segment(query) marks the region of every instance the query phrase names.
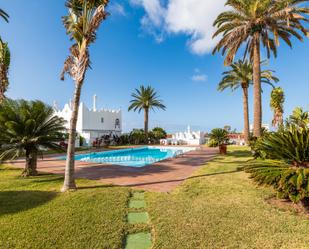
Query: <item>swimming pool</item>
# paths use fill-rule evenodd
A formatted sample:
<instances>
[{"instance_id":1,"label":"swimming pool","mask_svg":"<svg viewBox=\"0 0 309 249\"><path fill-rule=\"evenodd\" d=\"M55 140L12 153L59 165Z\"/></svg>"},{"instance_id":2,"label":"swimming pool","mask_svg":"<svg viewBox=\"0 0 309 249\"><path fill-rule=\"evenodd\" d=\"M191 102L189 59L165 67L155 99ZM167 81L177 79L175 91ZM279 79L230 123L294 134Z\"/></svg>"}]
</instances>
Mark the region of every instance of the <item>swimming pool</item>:
<instances>
[{"instance_id":1,"label":"swimming pool","mask_svg":"<svg viewBox=\"0 0 309 249\"><path fill-rule=\"evenodd\" d=\"M143 167L154 163L160 161L180 155L187 152L195 150L197 148L189 147L167 147L147 146L149 147L136 148L117 150L100 152L96 152L87 154L77 155L75 156L75 160L86 162L95 163L99 163L114 164L123 166L138 167Z\"/></svg>"}]
</instances>

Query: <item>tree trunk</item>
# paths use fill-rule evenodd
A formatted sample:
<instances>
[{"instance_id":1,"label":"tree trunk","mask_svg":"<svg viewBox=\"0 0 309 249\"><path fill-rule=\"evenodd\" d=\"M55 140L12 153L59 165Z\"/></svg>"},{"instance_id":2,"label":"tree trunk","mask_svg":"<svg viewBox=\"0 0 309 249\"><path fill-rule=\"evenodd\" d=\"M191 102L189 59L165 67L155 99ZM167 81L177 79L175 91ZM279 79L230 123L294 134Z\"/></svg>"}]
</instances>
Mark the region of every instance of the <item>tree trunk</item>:
<instances>
[{"instance_id":1,"label":"tree trunk","mask_svg":"<svg viewBox=\"0 0 309 249\"><path fill-rule=\"evenodd\" d=\"M148 129L149 115L149 111L150 110L146 109L144 111L144 127L145 137L146 141L145 141L148 145Z\"/></svg>"},{"instance_id":2,"label":"tree trunk","mask_svg":"<svg viewBox=\"0 0 309 249\"><path fill-rule=\"evenodd\" d=\"M31 176L36 176L38 174L37 169L37 151L32 151L26 150L26 161L25 168L22 174L22 175L26 177Z\"/></svg>"},{"instance_id":3,"label":"tree trunk","mask_svg":"<svg viewBox=\"0 0 309 249\"><path fill-rule=\"evenodd\" d=\"M253 74L254 96L254 121L253 136L257 137L261 137L262 119L262 107L261 86L261 76L260 55L260 34L261 33L257 32L254 35L254 41L253 62Z\"/></svg>"},{"instance_id":4,"label":"tree trunk","mask_svg":"<svg viewBox=\"0 0 309 249\"><path fill-rule=\"evenodd\" d=\"M243 89L243 99L244 123L244 139L247 146L249 143L250 134L249 123L249 114L248 97L248 88L246 87L244 88Z\"/></svg>"},{"instance_id":5,"label":"tree trunk","mask_svg":"<svg viewBox=\"0 0 309 249\"><path fill-rule=\"evenodd\" d=\"M74 98L72 116L70 122L69 139L68 143L67 156L66 162L65 175L64 184L61 190L63 192L65 192L71 190L76 190L75 177L75 157L74 159L75 153L76 129L80 101L81 89L84 81L80 81L76 83Z\"/></svg>"}]
</instances>

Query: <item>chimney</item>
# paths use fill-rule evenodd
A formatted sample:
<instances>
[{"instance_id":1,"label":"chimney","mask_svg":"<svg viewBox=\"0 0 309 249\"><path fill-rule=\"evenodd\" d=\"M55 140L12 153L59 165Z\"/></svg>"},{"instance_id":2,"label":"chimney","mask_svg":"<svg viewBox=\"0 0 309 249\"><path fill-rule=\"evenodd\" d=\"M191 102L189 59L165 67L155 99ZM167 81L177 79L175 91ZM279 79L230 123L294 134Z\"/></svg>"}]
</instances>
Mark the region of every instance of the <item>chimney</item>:
<instances>
[{"instance_id":1,"label":"chimney","mask_svg":"<svg viewBox=\"0 0 309 249\"><path fill-rule=\"evenodd\" d=\"M93 110L94 112L97 111L97 97L96 93L93 97Z\"/></svg>"}]
</instances>

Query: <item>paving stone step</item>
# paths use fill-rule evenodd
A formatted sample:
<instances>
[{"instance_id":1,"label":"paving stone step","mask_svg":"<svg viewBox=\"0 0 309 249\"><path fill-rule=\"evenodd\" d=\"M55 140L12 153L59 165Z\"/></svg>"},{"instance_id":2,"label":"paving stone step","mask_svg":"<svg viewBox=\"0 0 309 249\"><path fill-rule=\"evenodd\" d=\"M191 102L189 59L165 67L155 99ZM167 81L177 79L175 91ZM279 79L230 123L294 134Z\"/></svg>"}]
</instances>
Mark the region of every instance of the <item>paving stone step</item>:
<instances>
[{"instance_id":1,"label":"paving stone step","mask_svg":"<svg viewBox=\"0 0 309 249\"><path fill-rule=\"evenodd\" d=\"M149 216L147 212L130 212L129 214L128 212L128 216L127 219L129 224L147 224L149 221Z\"/></svg>"},{"instance_id":2,"label":"paving stone step","mask_svg":"<svg viewBox=\"0 0 309 249\"><path fill-rule=\"evenodd\" d=\"M145 208L146 206L146 204L144 200L137 200L131 199L129 202L129 208L134 208L138 209L141 208Z\"/></svg>"},{"instance_id":3,"label":"paving stone step","mask_svg":"<svg viewBox=\"0 0 309 249\"><path fill-rule=\"evenodd\" d=\"M152 244L151 237L151 233L147 232L143 232L141 233L131 234L127 236L126 242L125 249L147 249L151 248Z\"/></svg>"}]
</instances>

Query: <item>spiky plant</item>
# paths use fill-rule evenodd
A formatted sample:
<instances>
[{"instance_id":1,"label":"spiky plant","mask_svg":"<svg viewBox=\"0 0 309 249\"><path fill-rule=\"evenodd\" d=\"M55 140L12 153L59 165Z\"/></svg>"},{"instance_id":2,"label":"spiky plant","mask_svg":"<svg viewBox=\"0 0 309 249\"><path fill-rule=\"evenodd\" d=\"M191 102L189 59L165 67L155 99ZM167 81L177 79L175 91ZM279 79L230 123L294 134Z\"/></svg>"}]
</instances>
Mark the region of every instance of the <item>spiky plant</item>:
<instances>
[{"instance_id":1,"label":"spiky plant","mask_svg":"<svg viewBox=\"0 0 309 249\"><path fill-rule=\"evenodd\" d=\"M32 176L37 174L37 157L39 152L43 149L51 149L63 151L59 143L63 138L64 127L65 121L61 118L54 116L54 109L40 101L30 101L20 100L16 101L7 99L2 102L0 106L0 160L14 159L25 155L26 161L25 168L23 172L23 176Z\"/></svg>"},{"instance_id":2,"label":"spiky plant","mask_svg":"<svg viewBox=\"0 0 309 249\"><path fill-rule=\"evenodd\" d=\"M249 54L253 65L254 101L254 129L253 134L256 138L261 136L262 119L261 74L261 69L260 65L261 57L261 46L265 47L268 58L271 54L277 55L277 49L280 39L288 45L292 47L292 36L302 41L304 36L308 36L309 32L307 28L303 25L309 21L307 17L309 12L309 8L302 4L309 2L309 0L228 0L226 4L231 9L219 15L214 23L217 29L213 37L222 36L220 40L213 51L215 53L220 51L226 55L225 64L230 65L233 61L236 54L243 45L245 45L244 58Z\"/></svg>"},{"instance_id":3,"label":"spiky plant","mask_svg":"<svg viewBox=\"0 0 309 249\"><path fill-rule=\"evenodd\" d=\"M305 128L309 126L309 113L308 111L304 111L303 108L299 107L296 107L293 112L289 117L287 120L287 125L294 125L301 128Z\"/></svg>"},{"instance_id":4,"label":"spiky plant","mask_svg":"<svg viewBox=\"0 0 309 249\"><path fill-rule=\"evenodd\" d=\"M11 57L9 48L7 43L4 43L0 38L0 103L5 97L5 93L7 90L9 85L9 81L8 76L10 63Z\"/></svg>"},{"instance_id":5,"label":"spiky plant","mask_svg":"<svg viewBox=\"0 0 309 249\"><path fill-rule=\"evenodd\" d=\"M102 22L109 14L104 10L110 0L66 0L66 6L68 9L68 15L62 18L64 25L71 40L74 42L70 49L70 54L64 64L64 68L61 77L63 80L66 73L75 81L75 90L74 95L72 115L70 123L70 128L65 175L64 185L63 186L62 191L75 190L76 186L74 176L75 168L74 162L75 148L76 128L81 92L87 69L89 68L90 64L89 46L95 42L97 30Z\"/></svg>"},{"instance_id":6,"label":"spiky plant","mask_svg":"<svg viewBox=\"0 0 309 249\"><path fill-rule=\"evenodd\" d=\"M243 94L243 101L244 123L244 135L246 144L248 144L250 135L249 122L249 105L248 90L253 81L253 68L251 63L247 60L241 61L243 60L239 60L231 64L231 70L223 72L223 77L221 81L218 86L218 91L222 91L229 88L233 91L241 87ZM268 70L263 70L261 73L261 81L264 83L269 84L273 86L272 82L277 82L280 80L273 75L274 71Z\"/></svg>"},{"instance_id":7,"label":"spiky plant","mask_svg":"<svg viewBox=\"0 0 309 249\"><path fill-rule=\"evenodd\" d=\"M148 137L149 115L149 111L152 110L159 109L164 110L167 108L159 98L158 94L155 90L155 89L150 86L144 87L146 86L142 86L141 85L139 89L135 89L135 92L131 94L132 100L129 102L131 103L128 109L128 111L132 111L131 110L140 112L144 110L144 130L146 138L146 141L148 141Z\"/></svg>"},{"instance_id":8,"label":"spiky plant","mask_svg":"<svg viewBox=\"0 0 309 249\"><path fill-rule=\"evenodd\" d=\"M276 87L278 88L274 88L271 93L271 97L270 106L274 113L272 124L275 127L279 127L283 125L284 104L285 99L284 90L280 87Z\"/></svg>"}]
</instances>

